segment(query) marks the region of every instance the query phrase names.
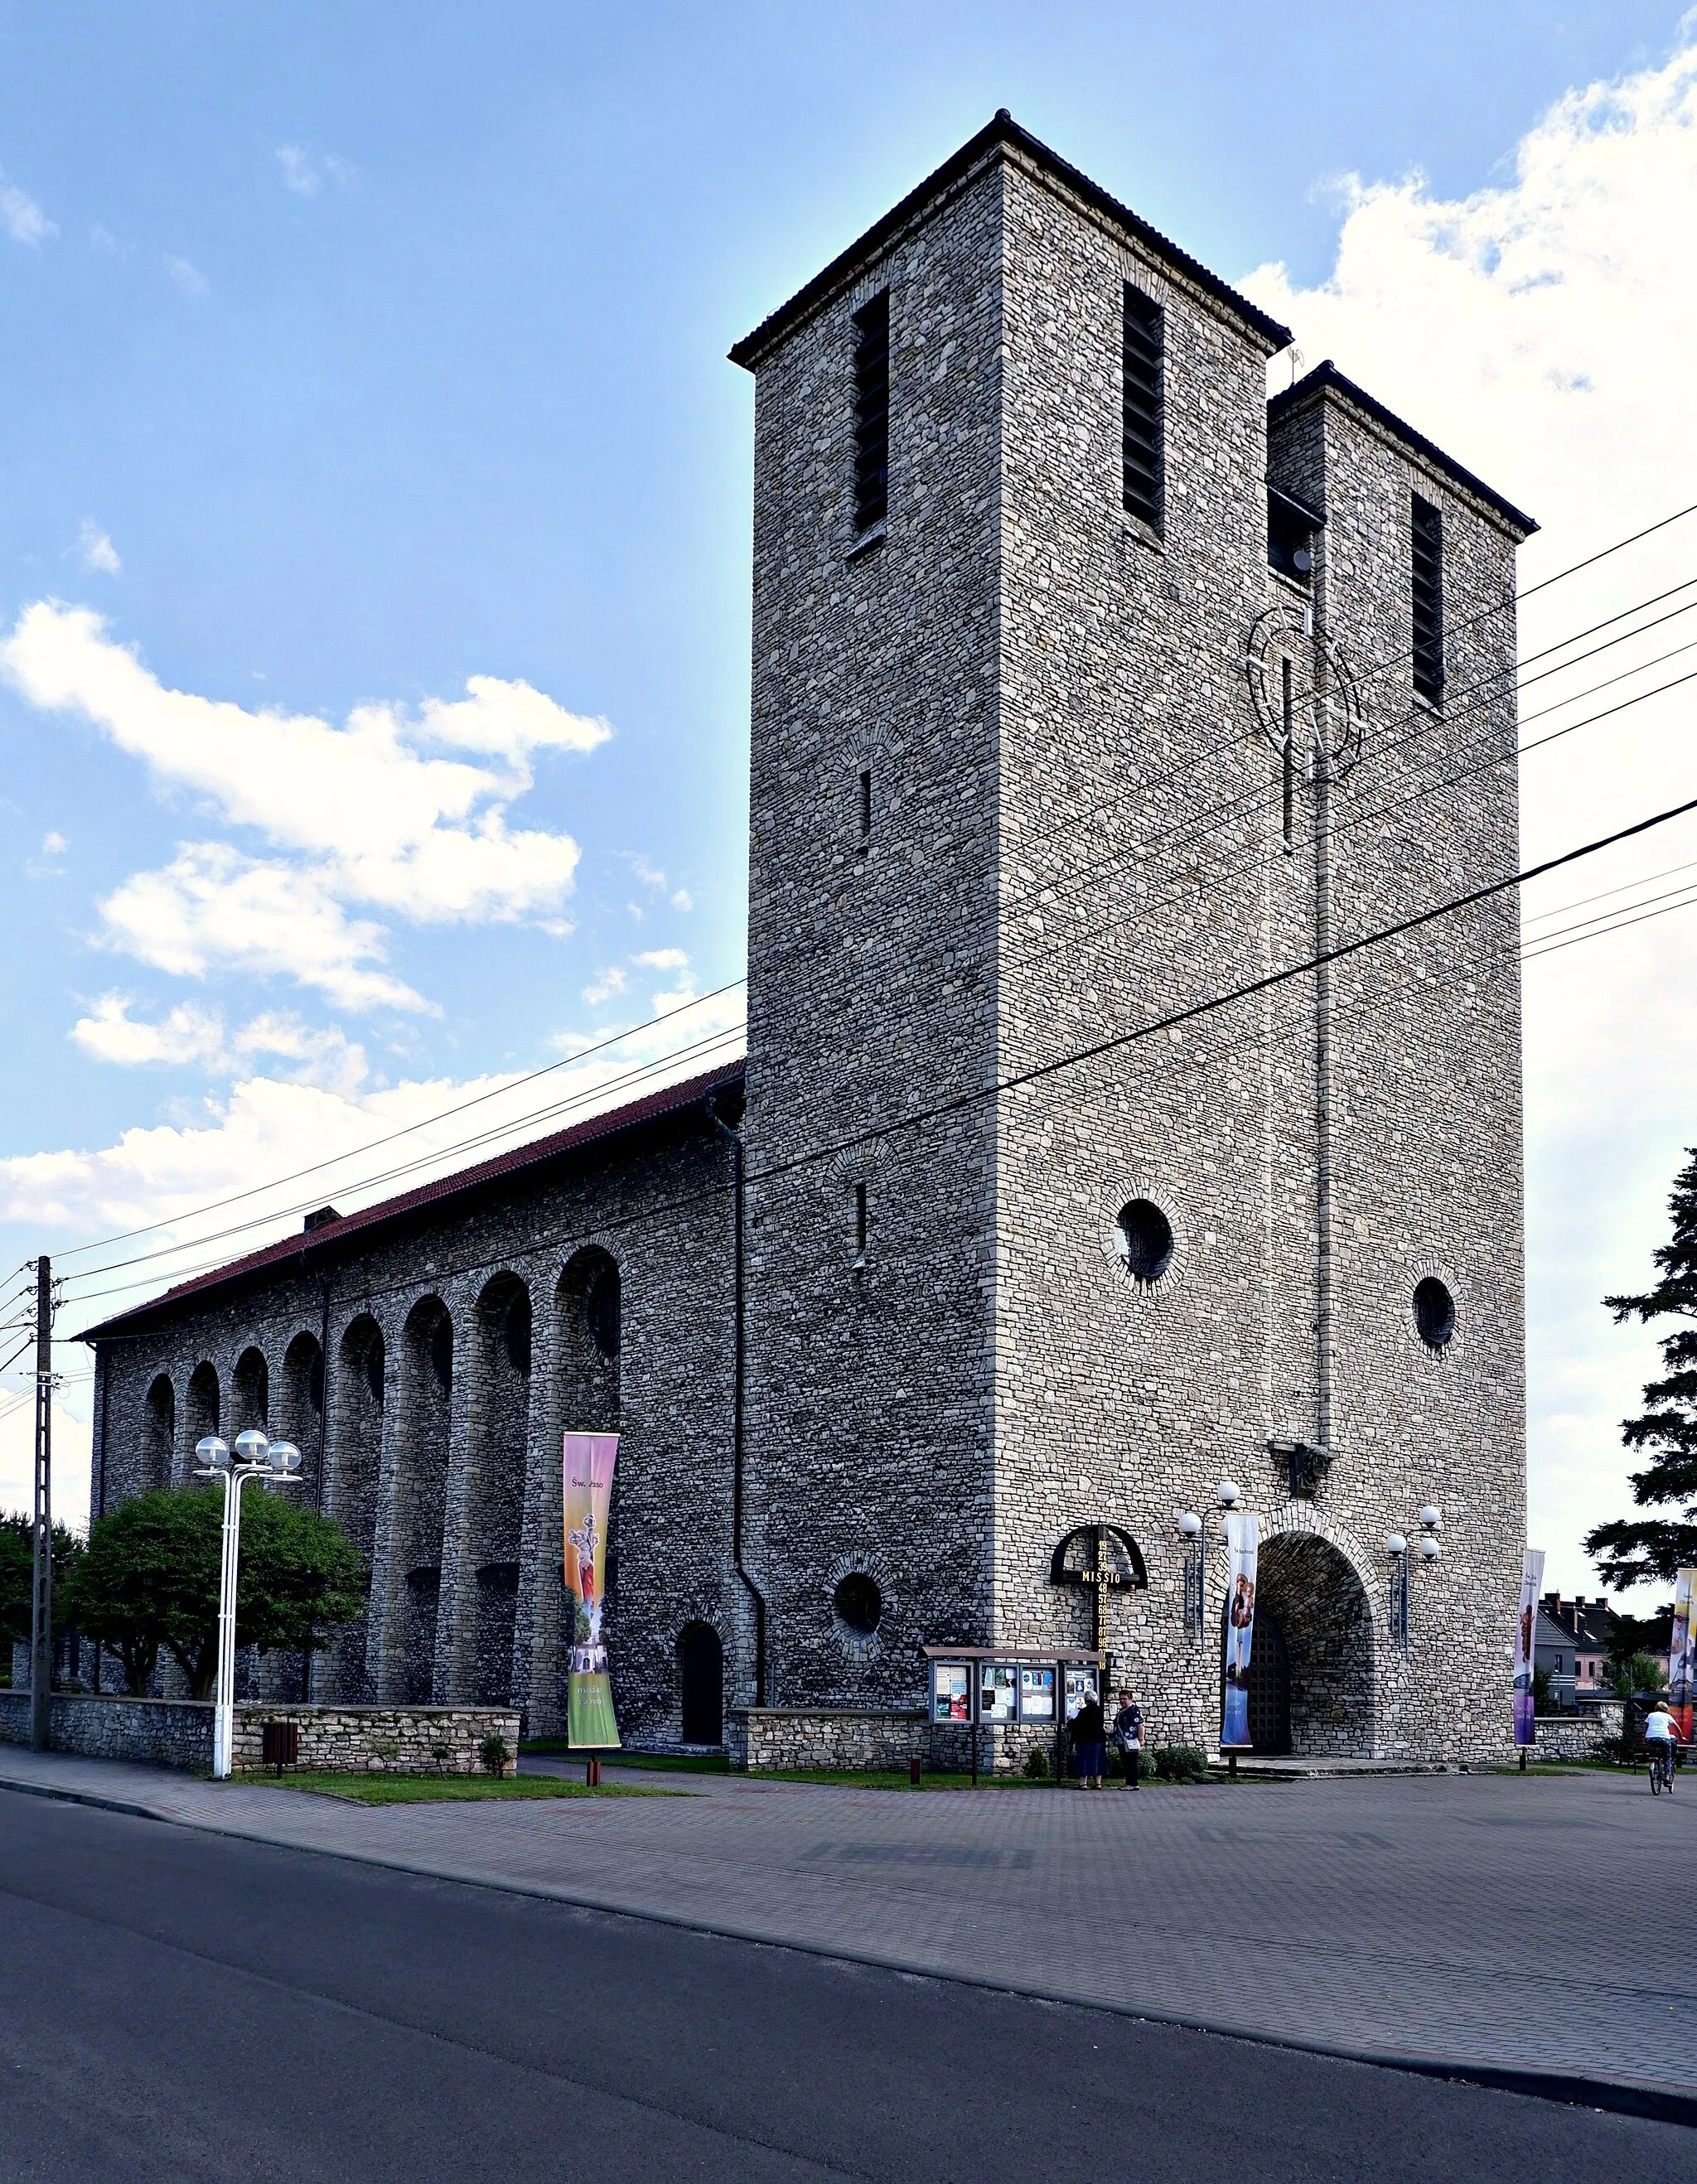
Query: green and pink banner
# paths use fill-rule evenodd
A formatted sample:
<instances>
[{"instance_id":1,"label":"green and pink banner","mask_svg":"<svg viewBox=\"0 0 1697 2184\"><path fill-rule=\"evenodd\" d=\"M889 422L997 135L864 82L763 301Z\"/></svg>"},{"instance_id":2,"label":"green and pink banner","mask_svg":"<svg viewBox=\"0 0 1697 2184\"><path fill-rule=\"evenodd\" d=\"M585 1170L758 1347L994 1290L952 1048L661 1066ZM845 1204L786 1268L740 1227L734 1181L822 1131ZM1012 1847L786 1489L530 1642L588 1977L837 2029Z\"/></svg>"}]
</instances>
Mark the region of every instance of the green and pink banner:
<instances>
[{"instance_id":1,"label":"green and pink banner","mask_svg":"<svg viewBox=\"0 0 1697 2184\"><path fill-rule=\"evenodd\" d=\"M572 1748L617 1748L620 1741L611 1686L608 1657L604 1635L605 1565L611 1485L618 1445L617 1434L565 1434L563 1487L565 1575L572 1624L567 1686L567 1736Z\"/></svg>"}]
</instances>

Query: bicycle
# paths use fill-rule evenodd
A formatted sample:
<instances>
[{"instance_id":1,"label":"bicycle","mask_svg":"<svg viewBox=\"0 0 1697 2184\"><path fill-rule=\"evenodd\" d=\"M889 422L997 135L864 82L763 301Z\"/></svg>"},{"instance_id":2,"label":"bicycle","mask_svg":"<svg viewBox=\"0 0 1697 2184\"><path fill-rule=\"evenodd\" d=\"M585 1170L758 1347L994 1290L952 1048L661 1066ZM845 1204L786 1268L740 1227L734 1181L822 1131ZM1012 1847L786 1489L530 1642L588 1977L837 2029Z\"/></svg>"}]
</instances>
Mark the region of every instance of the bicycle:
<instances>
[{"instance_id":1,"label":"bicycle","mask_svg":"<svg viewBox=\"0 0 1697 2184\"><path fill-rule=\"evenodd\" d=\"M1649 1761L1650 1784L1653 1796L1661 1794L1664 1789L1671 1795L1673 1788L1673 1749L1671 1741L1662 1740L1658 1749L1651 1752Z\"/></svg>"}]
</instances>

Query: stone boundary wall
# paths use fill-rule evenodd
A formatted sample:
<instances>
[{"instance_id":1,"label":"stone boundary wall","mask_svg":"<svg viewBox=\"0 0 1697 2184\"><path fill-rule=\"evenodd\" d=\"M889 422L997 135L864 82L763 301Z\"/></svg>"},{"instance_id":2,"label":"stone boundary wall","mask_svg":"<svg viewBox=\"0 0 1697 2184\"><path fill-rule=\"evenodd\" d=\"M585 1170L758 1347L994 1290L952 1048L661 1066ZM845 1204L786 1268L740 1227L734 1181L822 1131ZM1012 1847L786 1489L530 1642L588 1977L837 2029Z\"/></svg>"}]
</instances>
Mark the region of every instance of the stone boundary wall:
<instances>
[{"instance_id":1,"label":"stone boundary wall","mask_svg":"<svg viewBox=\"0 0 1697 2184\"><path fill-rule=\"evenodd\" d=\"M1603 1739L1621 1735L1622 1708L1618 1703L1575 1715L1541 1715L1537 1718L1534 1756L1540 1759L1583 1760L1596 1757Z\"/></svg>"},{"instance_id":2,"label":"stone boundary wall","mask_svg":"<svg viewBox=\"0 0 1697 2184\"><path fill-rule=\"evenodd\" d=\"M262 1730L268 1721L293 1722L300 1727L299 1767L302 1771L471 1774L484 1772L482 1744L491 1735L500 1736L508 1750L505 1774L516 1774L520 1719L516 1710L493 1708L276 1707L243 1702L234 1708L232 1774L261 1774ZM209 1702L131 1698L98 1695L54 1694L49 1727L53 1750L208 1774L211 1773L213 1707ZM29 1743L30 1692L0 1691L0 1742Z\"/></svg>"},{"instance_id":3,"label":"stone boundary wall","mask_svg":"<svg viewBox=\"0 0 1697 2184\"><path fill-rule=\"evenodd\" d=\"M212 1706L206 1702L56 1693L52 1701L49 1736L53 1750L91 1757L129 1761L209 1774L212 1763ZM25 1690L0 1693L0 1741L29 1744L31 1694Z\"/></svg>"},{"instance_id":4,"label":"stone boundary wall","mask_svg":"<svg viewBox=\"0 0 1697 2184\"><path fill-rule=\"evenodd\" d=\"M752 1772L800 1769L905 1769L913 1757L926 1758L928 1723L923 1711L818 1708L734 1709L727 1719L726 1747L733 1765Z\"/></svg>"},{"instance_id":5,"label":"stone boundary wall","mask_svg":"<svg viewBox=\"0 0 1697 2184\"><path fill-rule=\"evenodd\" d=\"M299 1771L468 1775L486 1772L482 1747L485 1738L499 1736L507 1748L504 1775L516 1775L520 1720L516 1709L267 1706L255 1703L235 1708L232 1774L262 1774L262 1730L266 1723L294 1723L299 1727Z\"/></svg>"}]
</instances>

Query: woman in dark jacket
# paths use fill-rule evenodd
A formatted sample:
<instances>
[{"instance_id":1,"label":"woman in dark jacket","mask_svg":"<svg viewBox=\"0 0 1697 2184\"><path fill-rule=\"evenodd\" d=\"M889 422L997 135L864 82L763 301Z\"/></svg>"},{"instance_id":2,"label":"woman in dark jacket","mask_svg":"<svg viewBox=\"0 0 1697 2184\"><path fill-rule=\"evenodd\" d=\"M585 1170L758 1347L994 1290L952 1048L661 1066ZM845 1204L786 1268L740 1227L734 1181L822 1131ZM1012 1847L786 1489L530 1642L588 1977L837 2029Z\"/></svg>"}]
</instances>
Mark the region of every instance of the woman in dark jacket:
<instances>
[{"instance_id":1,"label":"woman in dark jacket","mask_svg":"<svg viewBox=\"0 0 1697 2184\"><path fill-rule=\"evenodd\" d=\"M1073 1719L1072 1730L1076 1769L1081 1787L1102 1789L1105 1766L1105 1728L1103 1711L1097 1696L1088 1696Z\"/></svg>"}]
</instances>

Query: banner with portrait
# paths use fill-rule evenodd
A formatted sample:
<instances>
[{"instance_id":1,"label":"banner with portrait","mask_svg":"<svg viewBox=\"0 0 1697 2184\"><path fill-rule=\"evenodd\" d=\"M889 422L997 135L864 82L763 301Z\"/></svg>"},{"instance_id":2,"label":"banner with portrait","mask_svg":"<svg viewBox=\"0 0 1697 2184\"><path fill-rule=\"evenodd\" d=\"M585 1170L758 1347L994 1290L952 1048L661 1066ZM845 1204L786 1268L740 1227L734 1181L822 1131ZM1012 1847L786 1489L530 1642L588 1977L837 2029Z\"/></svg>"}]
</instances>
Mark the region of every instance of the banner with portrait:
<instances>
[{"instance_id":1,"label":"banner with portrait","mask_svg":"<svg viewBox=\"0 0 1697 2184\"><path fill-rule=\"evenodd\" d=\"M572 1748L617 1748L620 1742L611 1687L608 1655L603 1631L606 1555L611 1485L618 1445L617 1434L565 1434L563 1448L564 1572L571 1627L567 1685L567 1741Z\"/></svg>"},{"instance_id":2,"label":"banner with portrait","mask_svg":"<svg viewBox=\"0 0 1697 2184\"><path fill-rule=\"evenodd\" d=\"M1669 1657L1669 1703L1683 1738L1689 1741L1693 1731L1694 1713L1697 1711L1697 1568L1687 1568L1677 1571Z\"/></svg>"},{"instance_id":3,"label":"banner with portrait","mask_svg":"<svg viewBox=\"0 0 1697 2184\"><path fill-rule=\"evenodd\" d=\"M1248 1747L1251 1742L1248 1708L1248 1685L1258 1565L1259 1521L1254 1514L1233 1512L1224 1518L1227 1549L1227 1587L1225 1631L1224 1702L1220 1742L1222 1749Z\"/></svg>"},{"instance_id":4,"label":"banner with portrait","mask_svg":"<svg viewBox=\"0 0 1697 2184\"><path fill-rule=\"evenodd\" d=\"M1516 1634L1513 1696L1515 1745L1531 1746L1536 1742L1535 1704L1532 1676L1535 1662L1538 1606L1545 1558L1544 1551L1527 1549L1524 1552L1522 1580Z\"/></svg>"}]
</instances>

